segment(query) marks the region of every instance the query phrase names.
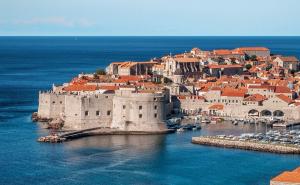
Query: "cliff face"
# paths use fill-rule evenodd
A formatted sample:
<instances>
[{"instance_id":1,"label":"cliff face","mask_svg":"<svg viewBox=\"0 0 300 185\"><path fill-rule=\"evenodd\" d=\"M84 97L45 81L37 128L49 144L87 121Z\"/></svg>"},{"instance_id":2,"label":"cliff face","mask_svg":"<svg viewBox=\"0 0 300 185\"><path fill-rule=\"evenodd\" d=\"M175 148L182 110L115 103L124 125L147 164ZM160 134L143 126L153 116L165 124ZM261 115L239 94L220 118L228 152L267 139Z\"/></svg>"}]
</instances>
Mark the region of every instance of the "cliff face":
<instances>
[{"instance_id":1,"label":"cliff face","mask_svg":"<svg viewBox=\"0 0 300 185\"><path fill-rule=\"evenodd\" d=\"M167 104L165 100L165 94L161 93L140 93L122 90L114 94L90 94L86 95L49 92L43 92L39 94L39 104L37 116L38 120L42 120L51 122L51 120L61 120L63 123L63 129L68 130L78 130L102 127L103 128L111 128L123 131L137 131L152 132L166 130L165 120L166 118L166 111L165 107Z\"/></svg>"}]
</instances>

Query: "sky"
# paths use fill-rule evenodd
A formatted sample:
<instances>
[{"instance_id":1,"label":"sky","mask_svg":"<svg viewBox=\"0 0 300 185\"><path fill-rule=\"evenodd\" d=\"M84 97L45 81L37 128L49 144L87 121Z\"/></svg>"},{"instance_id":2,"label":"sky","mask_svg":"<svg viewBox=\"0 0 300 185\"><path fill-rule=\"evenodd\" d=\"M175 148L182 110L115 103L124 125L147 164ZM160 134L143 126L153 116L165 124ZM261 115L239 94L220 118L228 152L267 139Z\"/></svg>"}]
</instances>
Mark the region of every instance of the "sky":
<instances>
[{"instance_id":1,"label":"sky","mask_svg":"<svg viewBox=\"0 0 300 185\"><path fill-rule=\"evenodd\" d=\"M67 35L86 36L300 36L300 17L299 12L300 4L300 0L0 0L0 36L42 36L46 35L53 36L63 36Z\"/></svg>"}]
</instances>

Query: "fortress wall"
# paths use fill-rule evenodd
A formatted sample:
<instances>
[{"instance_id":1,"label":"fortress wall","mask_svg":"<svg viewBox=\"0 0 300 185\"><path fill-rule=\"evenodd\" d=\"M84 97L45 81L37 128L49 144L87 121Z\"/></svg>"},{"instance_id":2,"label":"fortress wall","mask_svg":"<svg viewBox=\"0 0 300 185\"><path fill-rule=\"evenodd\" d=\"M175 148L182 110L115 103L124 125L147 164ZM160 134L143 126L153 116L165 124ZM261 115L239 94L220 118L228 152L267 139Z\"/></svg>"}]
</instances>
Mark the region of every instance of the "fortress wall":
<instances>
[{"instance_id":1,"label":"fortress wall","mask_svg":"<svg viewBox=\"0 0 300 185\"><path fill-rule=\"evenodd\" d=\"M62 115L64 111L65 105L65 95L48 92L42 92L44 93L39 93L39 99L38 116L42 118L47 118L47 119L51 118L55 119L56 118L60 118Z\"/></svg>"},{"instance_id":2,"label":"fortress wall","mask_svg":"<svg viewBox=\"0 0 300 185\"><path fill-rule=\"evenodd\" d=\"M42 118L46 118L49 119L50 117L50 102L51 102L50 98L50 94L48 93L41 93L40 91L39 95L39 99L38 112L38 116Z\"/></svg>"},{"instance_id":3,"label":"fortress wall","mask_svg":"<svg viewBox=\"0 0 300 185\"><path fill-rule=\"evenodd\" d=\"M207 109L208 105L204 100L198 99L183 99L185 100L180 100L180 107L181 109L189 112L191 111L195 112L199 112L201 110Z\"/></svg>"},{"instance_id":4,"label":"fortress wall","mask_svg":"<svg viewBox=\"0 0 300 185\"><path fill-rule=\"evenodd\" d=\"M112 127L117 128L124 130L131 131L159 131L166 128L165 124L166 114L166 107L165 99L164 95L159 94L141 93L135 93L127 92L123 91L123 94L120 93L115 96L113 100L113 114Z\"/></svg>"},{"instance_id":5,"label":"fortress wall","mask_svg":"<svg viewBox=\"0 0 300 185\"><path fill-rule=\"evenodd\" d=\"M110 127L112 119L112 102L113 94L97 94L99 95L81 96L75 96L71 95L66 97L66 112L65 127L71 129L85 129L97 127Z\"/></svg>"},{"instance_id":6,"label":"fortress wall","mask_svg":"<svg viewBox=\"0 0 300 185\"><path fill-rule=\"evenodd\" d=\"M82 116L81 112L82 106L82 97L78 95L66 95L65 98L65 120L64 127L68 129L80 129L82 128L81 124L82 120Z\"/></svg>"}]
</instances>

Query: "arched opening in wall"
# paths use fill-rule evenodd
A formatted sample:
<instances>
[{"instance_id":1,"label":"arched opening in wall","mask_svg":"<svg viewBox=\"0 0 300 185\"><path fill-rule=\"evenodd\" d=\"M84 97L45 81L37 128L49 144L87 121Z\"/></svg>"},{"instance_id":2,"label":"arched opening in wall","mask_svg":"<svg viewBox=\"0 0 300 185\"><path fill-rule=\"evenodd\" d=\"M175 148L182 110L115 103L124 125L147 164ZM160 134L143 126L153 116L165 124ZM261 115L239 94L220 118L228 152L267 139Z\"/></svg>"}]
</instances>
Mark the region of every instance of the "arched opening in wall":
<instances>
[{"instance_id":1,"label":"arched opening in wall","mask_svg":"<svg viewBox=\"0 0 300 185\"><path fill-rule=\"evenodd\" d=\"M277 110L273 112L273 116L278 117L283 117L284 115L283 111L279 110Z\"/></svg>"},{"instance_id":2,"label":"arched opening in wall","mask_svg":"<svg viewBox=\"0 0 300 185\"><path fill-rule=\"evenodd\" d=\"M272 116L272 112L268 110L262 110L261 112L261 116L263 116L267 117Z\"/></svg>"},{"instance_id":3,"label":"arched opening in wall","mask_svg":"<svg viewBox=\"0 0 300 185\"><path fill-rule=\"evenodd\" d=\"M248 116L257 116L258 118L259 114L259 111L254 109L252 109L248 112Z\"/></svg>"}]
</instances>

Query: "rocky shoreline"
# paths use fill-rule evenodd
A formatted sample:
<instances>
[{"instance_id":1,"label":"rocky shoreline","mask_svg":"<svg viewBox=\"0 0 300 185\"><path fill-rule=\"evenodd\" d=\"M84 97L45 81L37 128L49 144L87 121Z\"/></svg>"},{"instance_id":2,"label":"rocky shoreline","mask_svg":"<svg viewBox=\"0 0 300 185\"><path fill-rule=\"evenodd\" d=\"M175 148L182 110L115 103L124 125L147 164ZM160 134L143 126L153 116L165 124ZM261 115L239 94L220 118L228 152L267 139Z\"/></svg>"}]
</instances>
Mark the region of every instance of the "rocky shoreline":
<instances>
[{"instance_id":1,"label":"rocky shoreline","mask_svg":"<svg viewBox=\"0 0 300 185\"><path fill-rule=\"evenodd\" d=\"M259 143L251 141L247 141L227 140L218 138L214 136L202 136L198 137L193 137L192 139L192 143L197 144L209 146L213 146L227 148L233 148L237 149L250 150L257 151L274 153L283 154L300 154L300 147L296 147L287 145L274 144L266 143Z\"/></svg>"}]
</instances>

